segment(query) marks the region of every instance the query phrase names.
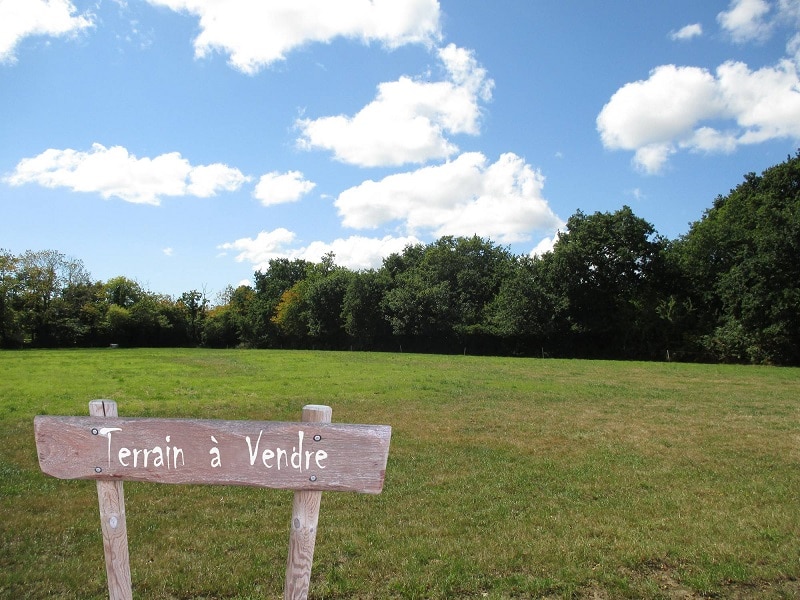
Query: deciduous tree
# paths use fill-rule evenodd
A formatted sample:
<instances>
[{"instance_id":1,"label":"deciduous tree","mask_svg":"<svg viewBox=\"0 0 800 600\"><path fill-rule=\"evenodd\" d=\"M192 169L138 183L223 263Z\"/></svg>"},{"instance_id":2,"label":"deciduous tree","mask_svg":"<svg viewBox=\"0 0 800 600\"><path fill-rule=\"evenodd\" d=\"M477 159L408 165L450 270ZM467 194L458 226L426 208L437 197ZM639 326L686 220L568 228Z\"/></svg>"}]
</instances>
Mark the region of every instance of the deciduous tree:
<instances>
[{"instance_id":1,"label":"deciduous tree","mask_svg":"<svg viewBox=\"0 0 800 600\"><path fill-rule=\"evenodd\" d=\"M664 255L666 242L649 223L635 215L628 206L614 212L586 215L580 211L568 219L566 230L558 238L553 251L553 268L557 274L556 282L565 306L565 333L575 342L570 354L615 357L642 356L659 350L650 348L649 341L661 338L655 330L659 321L657 310L660 291L665 271Z\"/></svg>"},{"instance_id":2,"label":"deciduous tree","mask_svg":"<svg viewBox=\"0 0 800 600\"><path fill-rule=\"evenodd\" d=\"M758 175L751 173L726 196L718 196L713 205L679 242L681 265L691 283L689 297L701 314L695 336L710 358L719 360L792 364L800 364L800 196L800 150L796 155Z\"/></svg>"}]
</instances>

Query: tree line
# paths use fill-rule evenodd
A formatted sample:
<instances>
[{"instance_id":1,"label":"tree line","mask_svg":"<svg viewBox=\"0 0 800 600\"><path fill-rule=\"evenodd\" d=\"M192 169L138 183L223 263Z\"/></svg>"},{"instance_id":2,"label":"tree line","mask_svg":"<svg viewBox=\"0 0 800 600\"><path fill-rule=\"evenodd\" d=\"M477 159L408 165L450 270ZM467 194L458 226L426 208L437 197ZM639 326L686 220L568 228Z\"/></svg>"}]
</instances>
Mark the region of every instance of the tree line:
<instances>
[{"instance_id":1,"label":"tree line","mask_svg":"<svg viewBox=\"0 0 800 600\"><path fill-rule=\"evenodd\" d=\"M14 255L0 249L0 346L7 348L124 345L344 349L623 359L711 361L800 365L800 151L759 175L751 172L730 194L719 196L683 237L669 241L626 206L614 212L572 214L551 251L540 256L517 255L485 238L445 236L430 244L412 245L386 258L379 269L353 271L337 265L332 253L315 262L277 258L254 274L253 284L227 288L214 303L194 289L176 298L151 292L124 275L105 282L93 281L81 262L51 250Z\"/></svg>"}]
</instances>

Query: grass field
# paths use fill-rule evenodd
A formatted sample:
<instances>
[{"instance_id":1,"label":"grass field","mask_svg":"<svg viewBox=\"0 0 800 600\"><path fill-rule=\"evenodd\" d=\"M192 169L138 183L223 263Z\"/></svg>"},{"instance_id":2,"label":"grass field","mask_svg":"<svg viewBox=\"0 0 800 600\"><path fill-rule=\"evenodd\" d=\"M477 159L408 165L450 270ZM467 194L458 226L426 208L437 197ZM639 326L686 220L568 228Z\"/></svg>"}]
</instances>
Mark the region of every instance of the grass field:
<instances>
[{"instance_id":1,"label":"grass field","mask_svg":"<svg viewBox=\"0 0 800 600\"><path fill-rule=\"evenodd\" d=\"M35 414L86 415L91 398L116 399L121 415L227 419L298 420L303 404L330 404L335 422L390 424L394 430L384 493L377 496L342 493L323 494L310 598L369 598L800 598L800 369L360 353L107 349L90 351L0 352L0 598L101 598L107 595L95 484L89 481L61 481L44 476L38 468L32 425ZM291 507L291 492L240 487L127 484L125 490L134 595L138 598L281 598Z\"/></svg>"}]
</instances>

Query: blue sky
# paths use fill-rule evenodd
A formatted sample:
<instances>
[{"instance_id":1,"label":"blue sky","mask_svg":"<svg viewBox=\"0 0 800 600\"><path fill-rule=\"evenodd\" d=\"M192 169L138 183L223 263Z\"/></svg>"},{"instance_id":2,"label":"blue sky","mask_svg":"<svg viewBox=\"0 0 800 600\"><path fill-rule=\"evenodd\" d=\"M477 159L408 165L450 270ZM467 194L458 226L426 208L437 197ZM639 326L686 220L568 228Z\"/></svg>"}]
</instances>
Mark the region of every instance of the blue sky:
<instances>
[{"instance_id":1,"label":"blue sky","mask_svg":"<svg viewBox=\"0 0 800 600\"><path fill-rule=\"evenodd\" d=\"M414 242L430 242L442 235L481 235L522 254L545 250L573 212L614 211L626 204L668 238L676 238L748 172L759 172L794 153L800 142L800 0L644 1L534 0L229 0L0 0L0 248L16 253L50 248L82 260L95 280L124 275L161 294L203 289L211 299L227 286L247 281L274 256L315 260L332 250L338 263L356 269L379 265L382 257Z\"/></svg>"}]
</instances>

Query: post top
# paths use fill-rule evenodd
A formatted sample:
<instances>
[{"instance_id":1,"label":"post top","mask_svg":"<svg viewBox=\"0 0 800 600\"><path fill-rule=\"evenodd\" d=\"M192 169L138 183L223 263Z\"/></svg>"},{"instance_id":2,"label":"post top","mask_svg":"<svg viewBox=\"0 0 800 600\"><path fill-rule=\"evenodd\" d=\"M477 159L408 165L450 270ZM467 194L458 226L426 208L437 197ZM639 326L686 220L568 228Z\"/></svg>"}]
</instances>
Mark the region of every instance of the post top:
<instances>
[{"instance_id":1,"label":"post top","mask_svg":"<svg viewBox=\"0 0 800 600\"><path fill-rule=\"evenodd\" d=\"M304 405L302 412L302 420L305 422L330 423L332 419L332 408L325 405Z\"/></svg>"}]
</instances>

